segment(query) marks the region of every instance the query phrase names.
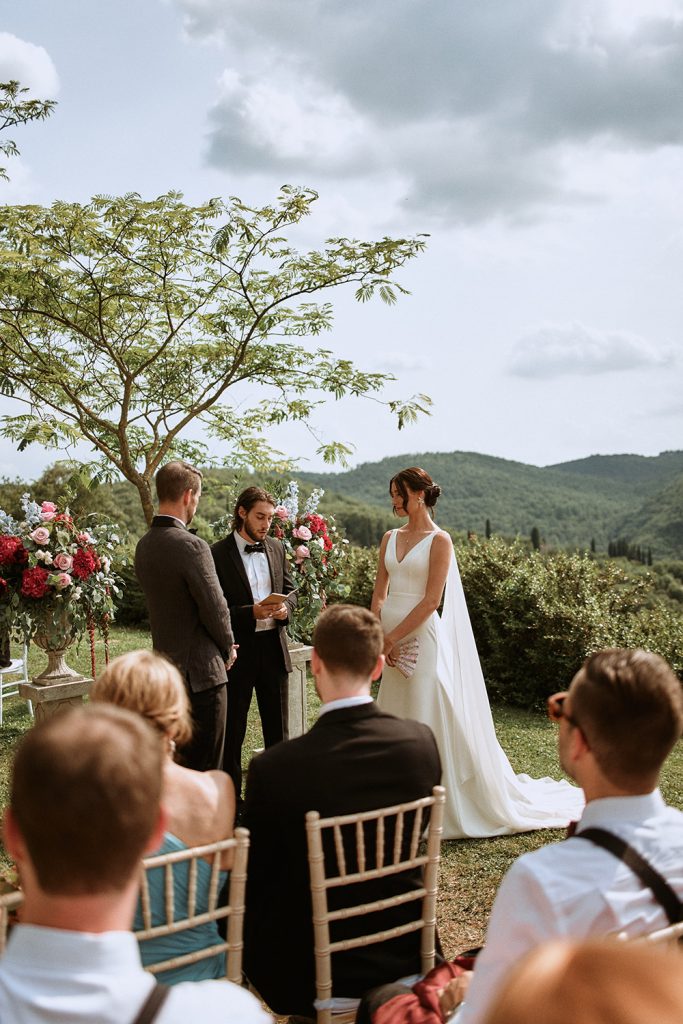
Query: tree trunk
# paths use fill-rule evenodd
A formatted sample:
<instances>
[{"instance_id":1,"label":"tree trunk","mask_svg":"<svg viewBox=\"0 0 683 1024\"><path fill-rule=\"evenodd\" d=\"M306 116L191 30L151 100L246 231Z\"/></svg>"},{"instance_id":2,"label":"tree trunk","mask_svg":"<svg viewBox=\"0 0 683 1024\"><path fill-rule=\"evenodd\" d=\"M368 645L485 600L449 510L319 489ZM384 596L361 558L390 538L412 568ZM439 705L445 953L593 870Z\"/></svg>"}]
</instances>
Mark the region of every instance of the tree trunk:
<instances>
[{"instance_id":1,"label":"tree trunk","mask_svg":"<svg viewBox=\"0 0 683 1024\"><path fill-rule=\"evenodd\" d=\"M134 481L139 493L142 507L148 527L151 525L154 514L154 506L152 496L151 488L149 480L143 477L140 477Z\"/></svg>"}]
</instances>

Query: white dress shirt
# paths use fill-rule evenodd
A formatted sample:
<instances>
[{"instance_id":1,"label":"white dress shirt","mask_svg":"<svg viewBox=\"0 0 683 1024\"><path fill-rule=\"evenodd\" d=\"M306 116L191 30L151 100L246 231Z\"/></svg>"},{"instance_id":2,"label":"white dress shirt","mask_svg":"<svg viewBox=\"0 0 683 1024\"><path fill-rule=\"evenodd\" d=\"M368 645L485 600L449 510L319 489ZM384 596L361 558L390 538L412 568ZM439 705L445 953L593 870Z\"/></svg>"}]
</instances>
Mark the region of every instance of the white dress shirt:
<instances>
[{"instance_id":1,"label":"white dress shirt","mask_svg":"<svg viewBox=\"0 0 683 1024\"><path fill-rule=\"evenodd\" d=\"M501 883L490 917L484 948L477 961L467 997L454 1019L460 1024L480 1024L499 986L525 953L547 940L560 938L583 939L625 931L630 938L669 924L663 909L633 871L609 852L578 836L523 855L514 862ZM596 799L587 804L576 831L597 826L611 832L633 846L670 884L679 898L683 899L683 812L666 806L658 790L643 796Z\"/></svg>"},{"instance_id":2,"label":"white dress shirt","mask_svg":"<svg viewBox=\"0 0 683 1024\"><path fill-rule=\"evenodd\" d=\"M84 933L29 925L18 925L12 931L5 954L0 962L0 1021L4 1024L100 1024L131 1024L151 991L154 980L141 966L137 941L131 932ZM272 1019L248 991L227 981L184 982L173 987L156 1020L157 1024L186 1024L191 1021L213 1024L272 1024Z\"/></svg>"},{"instance_id":3,"label":"white dress shirt","mask_svg":"<svg viewBox=\"0 0 683 1024\"><path fill-rule=\"evenodd\" d=\"M269 563L265 552L256 552L246 553L246 545L254 542L245 540L238 531L234 531L234 538L244 565L255 603L259 603L272 593L272 583ZM257 632L276 629L276 621L274 618L256 619L255 628Z\"/></svg>"},{"instance_id":4,"label":"white dress shirt","mask_svg":"<svg viewBox=\"0 0 683 1024\"><path fill-rule=\"evenodd\" d=\"M339 698L321 705L319 712L319 717L328 712L343 708L353 707L373 702L373 697L370 695L356 695L343 698Z\"/></svg>"}]
</instances>

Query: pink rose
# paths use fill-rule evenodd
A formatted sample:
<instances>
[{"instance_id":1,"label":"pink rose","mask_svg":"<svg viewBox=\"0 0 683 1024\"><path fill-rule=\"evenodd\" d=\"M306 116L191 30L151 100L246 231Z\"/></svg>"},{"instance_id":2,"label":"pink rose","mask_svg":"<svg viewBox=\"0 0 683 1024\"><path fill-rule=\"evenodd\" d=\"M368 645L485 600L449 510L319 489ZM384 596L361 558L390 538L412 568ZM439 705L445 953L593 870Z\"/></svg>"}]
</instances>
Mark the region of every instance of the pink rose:
<instances>
[{"instance_id":1,"label":"pink rose","mask_svg":"<svg viewBox=\"0 0 683 1024\"><path fill-rule=\"evenodd\" d=\"M302 525L292 530L293 536L305 541L309 541L312 537L311 531L305 526Z\"/></svg>"},{"instance_id":2,"label":"pink rose","mask_svg":"<svg viewBox=\"0 0 683 1024\"><path fill-rule=\"evenodd\" d=\"M49 580L51 581L57 590L63 590L72 584L72 578L67 572L61 572Z\"/></svg>"},{"instance_id":3,"label":"pink rose","mask_svg":"<svg viewBox=\"0 0 683 1024\"><path fill-rule=\"evenodd\" d=\"M73 559L71 555L64 553L58 553L54 558L53 564L59 571L67 571L71 569L73 564Z\"/></svg>"},{"instance_id":4,"label":"pink rose","mask_svg":"<svg viewBox=\"0 0 683 1024\"><path fill-rule=\"evenodd\" d=\"M274 516L278 518L283 521L287 520L289 518L287 509L284 506L280 505L274 509Z\"/></svg>"},{"instance_id":5,"label":"pink rose","mask_svg":"<svg viewBox=\"0 0 683 1024\"><path fill-rule=\"evenodd\" d=\"M57 507L53 502L44 501L41 506L41 518L45 521L49 521L55 518Z\"/></svg>"},{"instance_id":6,"label":"pink rose","mask_svg":"<svg viewBox=\"0 0 683 1024\"><path fill-rule=\"evenodd\" d=\"M49 530L45 527L37 527L29 536L36 544L43 545L48 544L50 536Z\"/></svg>"},{"instance_id":7,"label":"pink rose","mask_svg":"<svg viewBox=\"0 0 683 1024\"><path fill-rule=\"evenodd\" d=\"M295 555L297 563L299 564L306 558L310 557L310 551L308 547L304 545L299 545L295 550Z\"/></svg>"},{"instance_id":8,"label":"pink rose","mask_svg":"<svg viewBox=\"0 0 683 1024\"><path fill-rule=\"evenodd\" d=\"M79 544L83 545L87 545L93 543L93 539L88 532L79 532L76 538Z\"/></svg>"}]
</instances>

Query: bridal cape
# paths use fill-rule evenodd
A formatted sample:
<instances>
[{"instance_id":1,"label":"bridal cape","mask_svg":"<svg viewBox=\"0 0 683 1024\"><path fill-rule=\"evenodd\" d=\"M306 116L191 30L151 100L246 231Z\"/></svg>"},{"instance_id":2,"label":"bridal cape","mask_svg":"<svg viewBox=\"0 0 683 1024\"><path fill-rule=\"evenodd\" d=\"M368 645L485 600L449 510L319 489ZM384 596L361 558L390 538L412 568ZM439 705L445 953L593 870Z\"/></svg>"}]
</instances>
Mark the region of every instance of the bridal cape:
<instances>
[{"instance_id":1,"label":"bridal cape","mask_svg":"<svg viewBox=\"0 0 683 1024\"><path fill-rule=\"evenodd\" d=\"M419 656L414 674L407 680L396 669L386 666L377 701L389 713L425 722L433 730L442 761L442 784L448 789L443 837L453 838L494 836L543 828L559 828L580 817L584 802L582 791L566 782L515 774L497 739L486 689L454 552L447 577L443 615L434 614L411 635L419 638ZM389 592L381 613L386 632L396 626L424 595L429 569L429 554L434 533L417 543L399 563L396 554L396 530L391 533L384 558L389 578Z\"/></svg>"}]
</instances>

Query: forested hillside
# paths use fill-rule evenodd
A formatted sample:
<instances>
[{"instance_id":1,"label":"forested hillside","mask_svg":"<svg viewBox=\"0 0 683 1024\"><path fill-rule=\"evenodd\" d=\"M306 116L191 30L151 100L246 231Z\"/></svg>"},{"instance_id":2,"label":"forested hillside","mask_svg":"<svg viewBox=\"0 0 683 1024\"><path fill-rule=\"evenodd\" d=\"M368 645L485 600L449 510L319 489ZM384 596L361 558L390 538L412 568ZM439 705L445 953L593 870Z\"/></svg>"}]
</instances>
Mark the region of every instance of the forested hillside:
<instances>
[{"instance_id":1,"label":"forested hillside","mask_svg":"<svg viewBox=\"0 0 683 1024\"><path fill-rule=\"evenodd\" d=\"M292 473L306 490L318 485L326 490L321 508L336 515L352 543L372 547L393 522L388 491L389 480L399 469L413 465L423 466L443 488L438 507L438 523L454 531L485 534L487 519L493 534L528 537L535 528L546 546L588 549L593 541L598 553L607 551L608 542L620 539L652 551L654 559L683 559L683 452L670 451L651 458L637 455L598 456L543 468L475 453L411 453L364 464L343 473ZM136 491L126 482L91 490L77 484L73 500L84 509L101 512L118 521L136 538L146 529ZM197 524L202 531L228 511L239 489L253 479L226 469L210 469L206 474ZM0 507L16 513L21 493L27 490L41 500L60 497L69 474L58 466L49 469L38 482L0 482ZM282 491L288 478L259 477L257 482Z\"/></svg>"}]
</instances>

